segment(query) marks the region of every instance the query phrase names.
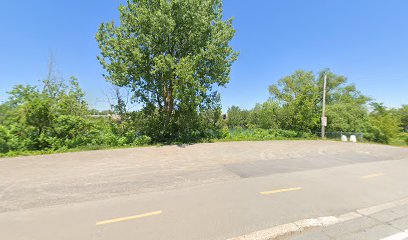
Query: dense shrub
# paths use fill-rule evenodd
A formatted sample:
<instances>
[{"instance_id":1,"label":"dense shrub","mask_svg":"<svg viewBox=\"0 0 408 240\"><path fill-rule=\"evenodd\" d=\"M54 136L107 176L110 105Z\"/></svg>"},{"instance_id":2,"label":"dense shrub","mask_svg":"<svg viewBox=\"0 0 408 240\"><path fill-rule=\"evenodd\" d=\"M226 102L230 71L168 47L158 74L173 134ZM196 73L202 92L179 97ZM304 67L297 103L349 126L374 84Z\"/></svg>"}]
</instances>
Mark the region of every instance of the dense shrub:
<instances>
[{"instance_id":1,"label":"dense shrub","mask_svg":"<svg viewBox=\"0 0 408 240\"><path fill-rule=\"evenodd\" d=\"M8 131L5 127L1 126L0 127L0 153L4 153L9 151L10 150L9 141L9 135Z\"/></svg>"},{"instance_id":2,"label":"dense shrub","mask_svg":"<svg viewBox=\"0 0 408 240\"><path fill-rule=\"evenodd\" d=\"M274 140L285 139L306 138L313 138L313 135L309 133L299 132L291 130L273 129L262 129L258 128L252 129L234 128L236 129L230 129L228 133L226 134L225 138L233 140Z\"/></svg>"},{"instance_id":3,"label":"dense shrub","mask_svg":"<svg viewBox=\"0 0 408 240\"><path fill-rule=\"evenodd\" d=\"M133 145L139 146L140 145L147 145L151 143L152 141L152 140L149 136L143 135L138 137L133 141Z\"/></svg>"},{"instance_id":4,"label":"dense shrub","mask_svg":"<svg viewBox=\"0 0 408 240\"><path fill-rule=\"evenodd\" d=\"M52 148L57 149L63 147L70 148L74 148L80 146L101 144L102 142L100 139L100 133L101 129L99 129L95 120L88 119L83 117L77 116L62 115L56 118L54 124L55 126L51 134L52 136Z\"/></svg>"}]
</instances>

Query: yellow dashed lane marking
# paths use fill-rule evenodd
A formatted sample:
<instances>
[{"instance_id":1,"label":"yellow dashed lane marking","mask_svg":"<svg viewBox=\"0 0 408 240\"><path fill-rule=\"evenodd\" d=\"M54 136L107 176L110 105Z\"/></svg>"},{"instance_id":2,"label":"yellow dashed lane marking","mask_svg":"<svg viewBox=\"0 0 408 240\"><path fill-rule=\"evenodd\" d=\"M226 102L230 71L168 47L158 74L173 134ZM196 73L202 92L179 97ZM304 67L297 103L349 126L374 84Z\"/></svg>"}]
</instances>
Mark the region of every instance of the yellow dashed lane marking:
<instances>
[{"instance_id":1,"label":"yellow dashed lane marking","mask_svg":"<svg viewBox=\"0 0 408 240\"><path fill-rule=\"evenodd\" d=\"M151 212L143 214L131 216L126 217L118 218L107 220L97 222L96 225L101 225L113 223L125 221L137 219L151 216L158 215L162 213L162 211L153 211L155 212Z\"/></svg>"},{"instance_id":2,"label":"yellow dashed lane marking","mask_svg":"<svg viewBox=\"0 0 408 240\"><path fill-rule=\"evenodd\" d=\"M260 194L265 195L273 194L278 193L293 191L300 190L303 188L299 187L294 187L294 188L278 189L270 191L266 191L260 192Z\"/></svg>"},{"instance_id":3,"label":"yellow dashed lane marking","mask_svg":"<svg viewBox=\"0 0 408 240\"><path fill-rule=\"evenodd\" d=\"M384 173L374 173L376 174L365 175L367 176L363 176L360 178L366 179L370 178L377 177L385 175Z\"/></svg>"}]
</instances>

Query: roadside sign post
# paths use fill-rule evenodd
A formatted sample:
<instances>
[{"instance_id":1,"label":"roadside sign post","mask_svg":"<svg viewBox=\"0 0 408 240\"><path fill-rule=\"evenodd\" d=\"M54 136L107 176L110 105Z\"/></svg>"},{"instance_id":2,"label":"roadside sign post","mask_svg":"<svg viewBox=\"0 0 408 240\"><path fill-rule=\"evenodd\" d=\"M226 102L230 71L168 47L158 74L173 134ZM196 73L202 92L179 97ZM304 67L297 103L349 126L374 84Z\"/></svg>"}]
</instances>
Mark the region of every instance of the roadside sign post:
<instances>
[{"instance_id":1,"label":"roadside sign post","mask_svg":"<svg viewBox=\"0 0 408 240\"><path fill-rule=\"evenodd\" d=\"M324 75L324 79L323 92L322 109L321 127L321 136L323 140L325 137L325 128L327 125L327 119L325 115L325 108L326 94L326 90L327 76L325 72Z\"/></svg>"},{"instance_id":2,"label":"roadside sign post","mask_svg":"<svg viewBox=\"0 0 408 240\"><path fill-rule=\"evenodd\" d=\"M326 127L327 125L327 117L322 117L321 119L321 123L323 127Z\"/></svg>"}]
</instances>

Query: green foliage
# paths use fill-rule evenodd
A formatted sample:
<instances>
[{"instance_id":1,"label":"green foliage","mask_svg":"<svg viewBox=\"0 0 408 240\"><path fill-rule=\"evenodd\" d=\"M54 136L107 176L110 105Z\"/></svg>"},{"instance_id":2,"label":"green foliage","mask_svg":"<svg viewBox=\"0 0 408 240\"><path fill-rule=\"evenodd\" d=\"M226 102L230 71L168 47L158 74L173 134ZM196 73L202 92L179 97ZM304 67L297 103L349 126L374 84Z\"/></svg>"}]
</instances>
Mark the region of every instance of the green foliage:
<instances>
[{"instance_id":1,"label":"green foliage","mask_svg":"<svg viewBox=\"0 0 408 240\"><path fill-rule=\"evenodd\" d=\"M376 142L388 144L392 138L396 137L401 130L400 123L400 119L389 110L381 103L372 103L373 110L369 116L368 123L366 126L366 132L365 137L370 140Z\"/></svg>"},{"instance_id":2,"label":"green foliage","mask_svg":"<svg viewBox=\"0 0 408 240\"><path fill-rule=\"evenodd\" d=\"M354 84L347 85L347 78L343 76L334 74L328 70L324 70L319 73L317 80L318 91L323 91L323 80L324 72L327 76L326 115L328 119L328 124L327 131L338 132L336 131L357 132L363 132L365 124L368 120L368 115L367 104L371 99L359 92Z\"/></svg>"},{"instance_id":3,"label":"green foliage","mask_svg":"<svg viewBox=\"0 0 408 240\"><path fill-rule=\"evenodd\" d=\"M228 109L226 124L230 128L240 127L245 128L279 129L292 130L300 132L313 132L320 131L320 122L322 98L322 81L323 71L316 76L311 72L300 70L279 80L277 84L273 84L268 88L271 96L265 103L257 104L252 110L245 110L235 106ZM328 131L363 131L365 124L368 120L368 111L366 105L369 99L358 91L354 85L346 85L346 77L337 75L325 69L328 79L326 114L328 117Z\"/></svg>"},{"instance_id":4,"label":"green foliage","mask_svg":"<svg viewBox=\"0 0 408 240\"><path fill-rule=\"evenodd\" d=\"M365 124L368 120L368 112L366 106L361 104L357 104L352 102L351 103L345 102L338 102L336 103L332 103L327 106L326 115L328 118L328 125L327 130L330 132L337 132L341 131L346 132L363 132Z\"/></svg>"},{"instance_id":5,"label":"green foliage","mask_svg":"<svg viewBox=\"0 0 408 240\"><path fill-rule=\"evenodd\" d=\"M52 109L52 99L47 96L43 94L33 94L30 100L21 105L20 107L22 119L27 125L36 128L39 136L45 130L50 127L53 121L54 117Z\"/></svg>"},{"instance_id":6,"label":"green foliage","mask_svg":"<svg viewBox=\"0 0 408 240\"><path fill-rule=\"evenodd\" d=\"M151 143L152 141L150 137L145 135L143 135L138 137L133 141L132 145L140 146L141 145L147 145Z\"/></svg>"},{"instance_id":7,"label":"green foliage","mask_svg":"<svg viewBox=\"0 0 408 240\"><path fill-rule=\"evenodd\" d=\"M127 87L133 91L133 100L143 104L143 116L145 116L146 132L155 141L192 141L204 138L209 134L202 130L214 126L206 125L209 121L202 121L201 117L205 112L220 109L219 102L219 94L214 90L214 86L225 86L229 81L230 65L235 61L237 54L228 43L234 36L231 19L227 20L222 20L222 7L221 0L196 0L188 1L174 0L170 1L166 0L151 1L143 0L134 0L119 8L121 24L117 26L113 23L102 23L96 36L102 54L98 58L102 65L107 71L105 78L117 86Z\"/></svg>"},{"instance_id":8,"label":"green foliage","mask_svg":"<svg viewBox=\"0 0 408 240\"><path fill-rule=\"evenodd\" d=\"M408 133L405 133L401 134L401 136L402 140L403 139L407 146L408 144Z\"/></svg>"},{"instance_id":9,"label":"green foliage","mask_svg":"<svg viewBox=\"0 0 408 240\"><path fill-rule=\"evenodd\" d=\"M397 110L396 115L400 118L401 122L401 126L405 132L408 132L408 105L402 105L402 107L401 108Z\"/></svg>"},{"instance_id":10,"label":"green foliage","mask_svg":"<svg viewBox=\"0 0 408 240\"><path fill-rule=\"evenodd\" d=\"M237 106L233 106L229 108L227 112L227 126L230 128L235 128L239 127L244 128L248 127L248 126L250 122L249 115L250 115L250 111L241 109Z\"/></svg>"},{"instance_id":11,"label":"green foliage","mask_svg":"<svg viewBox=\"0 0 408 240\"><path fill-rule=\"evenodd\" d=\"M42 87L17 85L10 91L8 100L0 105L0 156L7 156L70 151L70 149L95 149L130 146L140 146L163 142L172 143L206 141L216 139L237 141L246 140L311 139L315 138L313 133L319 130L319 119L321 112L321 72L316 77L311 72L297 71L293 74L283 78L269 88L271 98L249 110L233 106L228 109L226 121L222 119L219 102L207 98L207 108L196 107L195 110L181 107L174 111L171 128L166 127L168 115L163 115L160 109L153 104L146 104L141 111L128 111L125 102L117 91L117 103L112 110L101 111L88 109L84 94L76 78L72 77L68 83L55 79L44 81ZM369 99L358 91L355 86L346 84L346 78L326 71L329 80L327 105L328 131L363 132L366 140L387 144L408 145L408 132L403 132L407 125L408 104L396 109L389 109L380 103L371 103L371 112L367 106Z\"/></svg>"},{"instance_id":12,"label":"green foliage","mask_svg":"<svg viewBox=\"0 0 408 240\"><path fill-rule=\"evenodd\" d=\"M236 128L228 131L224 139L230 140L241 141L254 140L258 141L265 140L273 140L294 139L310 139L314 138L313 134L295 131L291 130L273 129L259 129L261 128L249 129Z\"/></svg>"},{"instance_id":13,"label":"green foliage","mask_svg":"<svg viewBox=\"0 0 408 240\"><path fill-rule=\"evenodd\" d=\"M63 92L58 96L56 106L58 113L63 115L82 116L88 113L88 108L87 104L85 100L85 94L79 85L78 79L72 76L71 75L69 82L69 86L61 91Z\"/></svg>"},{"instance_id":14,"label":"green foliage","mask_svg":"<svg viewBox=\"0 0 408 240\"><path fill-rule=\"evenodd\" d=\"M53 149L66 148L73 148L86 145L96 145L104 143L100 139L100 129L98 129L97 122L80 116L70 115L61 115L56 118L54 123L54 127L51 135Z\"/></svg>"},{"instance_id":15,"label":"green foliage","mask_svg":"<svg viewBox=\"0 0 408 240\"><path fill-rule=\"evenodd\" d=\"M327 78L326 95L326 104L339 103L339 102L344 103L365 104L372 99L364 95L359 91L357 90L356 86L352 84L346 85L348 79L344 76L335 74L328 69L326 69L319 72L317 78L317 84L318 90L320 94L320 97L322 97L323 87L324 75L326 74Z\"/></svg>"},{"instance_id":16,"label":"green foliage","mask_svg":"<svg viewBox=\"0 0 408 240\"><path fill-rule=\"evenodd\" d=\"M277 84L274 84L269 87L269 91L271 95L271 100L277 103L281 108L281 114L278 115L278 120L281 124L281 128L289 130L292 129L298 131L310 131L315 129L318 127L319 117L319 111L318 107L319 95L318 88L316 84L315 77L312 72L308 72L301 70L299 70L294 73L279 80Z\"/></svg>"},{"instance_id":17,"label":"green foliage","mask_svg":"<svg viewBox=\"0 0 408 240\"><path fill-rule=\"evenodd\" d=\"M250 118L251 126L256 126L263 129L277 129L281 127L282 125L279 121L280 117L282 114L282 110L279 106L279 104L273 101L269 100L261 104L256 104L250 114Z\"/></svg>"},{"instance_id":18,"label":"green foliage","mask_svg":"<svg viewBox=\"0 0 408 240\"><path fill-rule=\"evenodd\" d=\"M38 87L30 86L17 85L10 91L8 100L0 106L2 113L0 117L0 133L1 137L0 148L0 152L17 151L22 151L51 150L73 148L80 146L102 143L97 141L100 134L96 123L86 117L87 111L87 105L84 99L85 94L79 86L78 79L71 77L69 84L54 79L50 80L43 80L43 90L38 90Z\"/></svg>"},{"instance_id":19,"label":"green foliage","mask_svg":"<svg viewBox=\"0 0 408 240\"><path fill-rule=\"evenodd\" d=\"M10 149L9 142L10 138L8 130L3 126L0 125L0 153L4 152L8 152Z\"/></svg>"},{"instance_id":20,"label":"green foliage","mask_svg":"<svg viewBox=\"0 0 408 240\"><path fill-rule=\"evenodd\" d=\"M388 109L381 104L372 103L373 111L369 112L367 105L371 99L362 94L354 85L347 84L347 78L333 73L326 69L315 76L312 72L300 70L279 80L277 84L273 84L268 88L272 98L261 104L257 104L253 109L247 110L234 106L228 109L226 123L229 129L242 129L235 132L226 134L229 139L275 139L281 136L271 132L266 133L259 130L272 131L269 129L282 129L287 131L312 133L320 131L320 120L322 103L323 75L327 74L327 89L326 114L328 121L327 132L363 132L365 140L383 143L405 144L405 134L400 132L408 126L408 105L404 105L398 109ZM285 137L295 137L290 135Z\"/></svg>"},{"instance_id":21,"label":"green foliage","mask_svg":"<svg viewBox=\"0 0 408 240\"><path fill-rule=\"evenodd\" d=\"M402 133L398 133L395 137L390 139L389 144L399 146L408 146L408 132L400 132Z\"/></svg>"}]
</instances>

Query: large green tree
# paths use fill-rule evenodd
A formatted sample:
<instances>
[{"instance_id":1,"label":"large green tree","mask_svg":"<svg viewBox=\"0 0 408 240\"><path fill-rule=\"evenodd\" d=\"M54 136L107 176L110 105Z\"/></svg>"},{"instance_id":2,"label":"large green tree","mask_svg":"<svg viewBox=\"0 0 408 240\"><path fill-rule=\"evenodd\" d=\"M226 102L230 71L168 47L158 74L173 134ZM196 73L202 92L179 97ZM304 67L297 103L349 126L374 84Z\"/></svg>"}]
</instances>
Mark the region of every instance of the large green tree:
<instances>
[{"instance_id":1,"label":"large green tree","mask_svg":"<svg viewBox=\"0 0 408 240\"><path fill-rule=\"evenodd\" d=\"M326 115L328 118L328 131L342 131L359 132L363 131L368 118L367 103L371 100L364 95L352 84L347 84L347 77L335 74L328 69L324 69L315 76L312 72L299 70L290 75L279 80L277 84L273 84L268 88L271 95L269 102L275 103L269 116L276 119L276 123L271 126L276 126L285 129L310 132L319 130L321 112L322 108L323 82L324 74L327 78L326 101Z\"/></svg>"},{"instance_id":2,"label":"large green tree","mask_svg":"<svg viewBox=\"0 0 408 240\"><path fill-rule=\"evenodd\" d=\"M223 20L221 0L128 0L127 5L119 7L120 17L120 24L111 23L102 23L96 36L101 52L98 58L106 71L105 78L116 85L129 87L134 93L133 100L143 104L145 113L152 118L148 123L155 124L156 133L155 140L178 139L186 139L191 133L200 128L200 117L203 112L220 108L219 103L219 94L214 90L214 86L224 86L228 83L231 64L236 60L237 54L229 44L235 32L232 26L232 19Z\"/></svg>"},{"instance_id":3,"label":"large green tree","mask_svg":"<svg viewBox=\"0 0 408 240\"><path fill-rule=\"evenodd\" d=\"M313 131L318 126L319 120L319 110L317 105L320 100L320 98L314 75L311 71L298 70L291 75L285 77L279 80L277 84L269 85L269 91L271 95L271 101L276 102L281 108L281 114L278 115L278 121L283 129L287 129L307 132Z\"/></svg>"},{"instance_id":4,"label":"large green tree","mask_svg":"<svg viewBox=\"0 0 408 240\"><path fill-rule=\"evenodd\" d=\"M388 144L392 138L396 137L397 135L402 129L399 125L400 125L399 117L395 115L392 111L388 109L381 103L374 102L370 104L373 108L369 115L369 117L365 137L372 141L374 141Z\"/></svg>"},{"instance_id":5,"label":"large green tree","mask_svg":"<svg viewBox=\"0 0 408 240\"><path fill-rule=\"evenodd\" d=\"M408 132L408 105L402 105L401 108L398 109L398 115L400 116L401 120L401 126L405 132Z\"/></svg>"},{"instance_id":6,"label":"large green tree","mask_svg":"<svg viewBox=\"0 0 408 240\"><path fill-rule=\"evenodd\" d=\"M250 116L251 124L258 127L265 129L276 129L280 128L282 124L278 121L283 112L282 112L277 103L270 100L267 101L261 104L256 104L254 108L252 110Z\"/></svg>"},{"instance_id":7,"label":"large green tree","mask_svg":"<svg viewBox=\"0 0 408 240\"><path fill-rule=\"evenodd\" d=\"M239 127L243 128L247 128L250 120L249 117L250 111L242 109L237 106L232 106L228 108L227 113L227 120L226 122L228 127L231 128L235 128Z\"/></svg>"},{"instance_id":8,"label":"large green tree","mask_svg":"<svg viewBox=\"0 0 408 240\"><path fill-rule=\"evenodd\" d=\"M364 130L365 123L367 122L368 115L367 104L371 99L360 92L354 84L347 84L347 78L344 76L335 74L328 69L320 71L317 77L317 84L319 93L323 93L323 79L325 74L327 77L326 102L326 115L328 119L328 123L327 130L333 132L343 131L350 132L360 132ZM321 107L321 101L320 99L319 110Z\"/></svg>"}]
</instances>

